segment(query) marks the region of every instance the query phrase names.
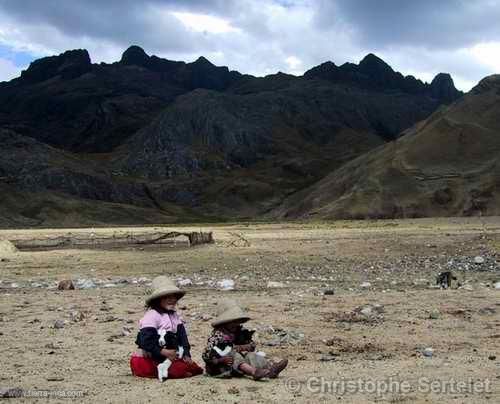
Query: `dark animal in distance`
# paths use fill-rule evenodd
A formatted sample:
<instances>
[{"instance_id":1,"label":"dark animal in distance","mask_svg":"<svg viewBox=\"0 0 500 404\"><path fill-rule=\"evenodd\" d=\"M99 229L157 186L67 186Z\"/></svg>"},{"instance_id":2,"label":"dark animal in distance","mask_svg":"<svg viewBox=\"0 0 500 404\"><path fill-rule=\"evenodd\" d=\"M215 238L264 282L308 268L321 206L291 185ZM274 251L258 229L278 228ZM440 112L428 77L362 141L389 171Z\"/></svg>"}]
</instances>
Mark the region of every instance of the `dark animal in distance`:
<instances>
[{"instance_id":1,"label":"dark animal in distance","mask_svg":"<svg viewBox=\"0 0 500 404\"><path fill-rule=\"evenodd\" d=\"M447 289L451 287L452 285L452 281L457 279L450 270L445 272L440 272L437 276L436 280L436 284L440 286L443 289Z\"/></svg>"}]
</instances>

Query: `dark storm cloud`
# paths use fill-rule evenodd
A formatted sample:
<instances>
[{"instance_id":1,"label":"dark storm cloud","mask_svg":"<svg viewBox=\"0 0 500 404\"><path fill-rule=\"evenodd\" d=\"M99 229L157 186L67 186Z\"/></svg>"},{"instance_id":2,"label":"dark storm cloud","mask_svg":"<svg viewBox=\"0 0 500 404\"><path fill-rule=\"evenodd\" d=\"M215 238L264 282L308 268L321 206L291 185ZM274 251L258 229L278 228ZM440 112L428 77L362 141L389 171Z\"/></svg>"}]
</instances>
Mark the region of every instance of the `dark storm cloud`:
<instances>
[{"instance_id":1,"label":"dark storm cloud","mask_svg":"<svg viewBox=\"0 0 500 404\"><path fill-rule=\"evenodd\" d=\"M144 1L130 0L74 0L70 1L60 0L26 0L22 1L14 0L2 0L0 4L0 10L22 24L41 25L48 25L68 36L110 40L125 47L135 42L153 49L161 49L165 51L188 51L194 48L195 42L199 40L192 32L188 31L180 21L166 11L186 11L224 15L232 9L231 2L219 0L148 0Z\"/></svg>"},{"instance_id":2,"label":"dark storm cloud","mask_svg":"<svg viewBox=\"0 0 500 404\"><path fill-rule=\"evenodd\" d=\"M357 62L368 53L375 52L397 70L428 80L441 71L450 72L465 90L484 76L500 69L500 57L495 57L500 46L500 0L226 0L0 0L0 43L8 52L0 52L0 80L12 76L16 66L12 53L27 53L35 57L62 52L67 49L84 47L88 49L94 62L117 61L124 49L133 44L142 46L147 52L172 59L190 61L201 55L206 56L215 63L245 72L260 75L274 73L279 70L298 74L324 61L331 60L338 64L346 62ZM202 28L204 23L171 12L190 13L191 17L208 16L217 17ZM475 45L492 42L491 51L482 49L480 55L473 49ZM230 29L214 30L214 24L227 25Z\"/></svg>"},{"instance_id":3,"label":"dark storm cloud","mask_svg":"<svg viewBox=\"0 0 500 404\"><path fill-rule=\"evenodd\" d=\"M380 48L387 46L417 46L432 49L454 49L467 47L480 42L498 40L500 36L500 0L426 0L410 1L396 0L318 0L318 5L316 21L320 27L327 28L335 21L349 24L352 28L358 41L366 46Z\"/></svg>"}]
</instances>

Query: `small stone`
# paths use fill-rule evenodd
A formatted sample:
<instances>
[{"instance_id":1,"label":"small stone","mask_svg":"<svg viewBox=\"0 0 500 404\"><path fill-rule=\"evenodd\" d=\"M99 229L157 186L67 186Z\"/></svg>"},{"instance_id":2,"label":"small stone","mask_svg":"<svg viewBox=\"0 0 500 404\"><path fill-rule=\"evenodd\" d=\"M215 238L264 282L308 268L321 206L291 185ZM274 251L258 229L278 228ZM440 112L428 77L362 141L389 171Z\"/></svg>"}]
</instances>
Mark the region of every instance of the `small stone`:
<instances>
[{"instance_id":1,"label":"small stone","mask_svg":"<svg viewBox=\"0 0 500 404\"><path fill-rule=\"evenodd\" d=\"M371 287L371 283L369 282L364 282L359 286L362 288L369 288Z\"/></svg>"},{"instance_id":2,"label":"small stone","mask_svg":"<svg viewBox=\"0 0 500 404\"><path fill-rule=\"evenodd\" d=\"M31 320L29 320L28 323L32 324L36 323L40 323L41 321L37 318Z\"/></svg>"},{"instance_id":3,"label":"small stone","mask_svg":"<svg viewBox=\"0 0 500 404\"><path fill-rule=\"evenodd\" d=\"M286 285L282 282L273 281L269 281L267 284L267 288L284 288Z\"/></svg>"},{"instance_id":4,"label":"small stone","mask_svg":"<svg viewBox=\"0 0 500 404\"><path fill-rule=\"evenodd\" d=\"M440 316L440 312L436 310L434 310L430 312L429 317L431 319L439 319Z\"/></svg>"},{"instance_id":5,"label":"small stone","mask_svg":"<svg viewBox=\"0 0 500 404\"><path fill-rule=\"evenodd\" d=\"M496 360L496 356L494 355L489 355L488 358L490 360Z\"/></svg>"},{"instance_id":6,"label":"small stone","mask_svg":"<svg viewBox=\"0 0 500 404\"><path fill-rule=\"evenodd\" d=\"M106 283L108 284L104 284L103 287L106 288L110 288L117 287L117 285L113 283Z\"/></svg>"},{"instance_id":7,"label":"small stone","mask_svg":"<svg viewBox=\"0 0 500 404\"><path fill-rule=\"evenodd\" d=\"M322 354L319 360L323 362L335 361L336 359L337 358L333 355L327 354Z\"/></svg>"},{"instance_id":8,"label":"small stone","mask_svg":"<svg viewBox=\"0 0 500 404\"><path fill-rule=\"evenodd\" d=\"M222 289L223 290L233 290L234 288L235 283L234 280L230 279L222 279L221 281L217 282L218 287Z\"/></svg>"},{"instance_id":9,"label":"small stone","mask_svg":"<svg viewBox=\"0 0 500 404\"><path fill-rule=\"evenodd\" d=\"M230 394L234 394L235 395L239 394L239 389L235 387L231 387L226 391Z\"/></svg>"},{"instance_id":10,"label":"small stone","mask_svg":"<svg viewBox=\"0 0 500 404\"><path fill-rule=\"evenodd\" d=\"M460 289L468 291L473 291L474 289L471 284L466 284L458 288Z\"/></svg>"},{"instance_id":11,"label":"small stone","mask_svg":"<svg viewBox=\"0 0 500 404\"><path fill-rule=\"evenodd\" d=\"M192 285L193 283L191 279L181 279L177 281L177 284L179 287L188 286Z\"/></svg>"},{"instance_id":12,"label":"small stone","mask_svg":"<svg viewBox=\"0 0 500 404\"><path fill-rule=\"evenodd\" d=\"M80 321L84 320L85 316L82 311L75 310L70 313L70 317L72 321L76 322L80 322Z\"/></svg>"},{"instance_id":13,"label":"small stone","mask_svg":"<svg viewBox=\"0 0 500 404\"><path fill-rule=\"evenodd\" d=\"M57 289L60 290L74 290L75 288L74 284L73 284L72 280L68 279L64 280L61 280L58 284Z\"/></svg>"},{"instance_id":14,"label":"small stone","mask_svg":"<svg viewBox=\"0 0 500 404\"><path fill-rule=\"evenodd\" d=\"M494 285L494 287L496 290L500 290L500 282L496 282Z\"/></svg>"},{"instance_id":15,"label":"small stone","mask_svg":"<svg viewBox=\"0 0 500 404\"><path fill-rule=\"evenodd\" d=\"M422 354L426 357L433 357L434 353L434 349L433 349L429 347L430 348L425 348L422 352Z\"/></svg>"},{"instance_id":16,"label":"small stone","mask_svg":"<svg viewBox=\"0 0 500 404\"><path fill-rule=\"evenodd\" d=\"M482 256L476 256L474 259L474 263L477 264L482 264L486 261L485 260Z\"/></svg>"},{"instance_id":17,"label":"small stone","mask_svg":"<svg viewBox=\"0 0 500 404\"><path fill-rule=\"evenodd\" d=\"M277 346L278 346L282 343L281 342L280 340L270 340L272 341L268 341L264 343L264 345L272 347Z\"/></svg>"},{"instance_id":18,"label":"small stone","mask_svg":"<svg viewBox=\"0 0 500 404\"><path fill-rule=\"evenodd\" d=\"M326 295L334 295L334 289L326 289L323 294Z\"/></svg>"},{"instance_id":19,"label":"small stone","mask_svg":"<svg viewBox=\"0 0 500 404\"><path fill-rule=\"evenodd\" d=\"M59 319L55 321L54 326L55 329L60 329L64 328L65 323L64 322L64 321Z\"/></svg>"},{"instance_id":20,"label":"small stone","mask_svg":"<svg viewBox=\"0 0 500 404\"><path fill-rule=\"evenodd\" d=\"M362 308L360 312L362 315L367 316L371 316L372 314L372 308L369 306L365 306L367 307Z\"/></svg>"},{"instance_id":21,"label":"small stone","mask_svg":"<svg viewBox=\"0 0 500 404\"><path fill-rule=\"evenodd\" d=\"M122 336L127 336L131 335L132 331L133 330L129 327L123 327L122 332Z\"/></svg>"},{"instance_id":22,"label":"small stone","mask_svg":"<svg viewBox=\"0 0 500 404\"><path fill-rule=\"evenodd\" d=\"M203 322L204 321L208 321L212 319L212 316L208 314L203 314L201 318Z\"/></svg>"},{"instance_id":23,"label":"small stone","mask_svg":"<svg viewBox=\"0 0 500 404\"><path fill-rule=\"evenodd\" d=\"M90 279L78 279L76 283L76 287L79 289L86 289L95 288L96 286L96 284Z\"/></svg>"},{"instance_id":24,"label":"small stone","mask_svg":"<svg viewBox=\"0 0 500 404\"><path fill-rule=\"evenodd\" d=\"M297 357L296 360L298 361L302 361L307 360L307 356L305 355L301 355Z\"/></svg>"}]
</instances>

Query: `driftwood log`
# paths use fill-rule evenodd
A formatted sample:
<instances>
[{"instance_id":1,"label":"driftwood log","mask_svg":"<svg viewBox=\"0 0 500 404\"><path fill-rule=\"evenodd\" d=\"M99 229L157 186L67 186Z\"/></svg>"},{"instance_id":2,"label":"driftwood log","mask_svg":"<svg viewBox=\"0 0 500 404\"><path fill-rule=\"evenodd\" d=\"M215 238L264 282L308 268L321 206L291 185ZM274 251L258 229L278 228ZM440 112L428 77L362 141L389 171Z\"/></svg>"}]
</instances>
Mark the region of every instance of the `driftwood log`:
<instances>
[{"instance_id":1,"label":"driftwood log","mask_svg":"<svg viewBox=\"0 0 500 404\"><path fill-rule=\"evenodd\" d=\"M13 244L18 248L27 250L31 249L48 248L61 248L73 246L90 246L121 245L138 245L155 244L167 239L177 238L182 236L187 238L190 246L203 244L214 243L213 232L174 232L162 233L158 232L149 234L129 234L105 236L99 236L93 233L86 235L68 235L51 238L35 239L28 239L12 240Z\"/></svg>"},{"instance_id":2,"label":"driftwood log","mask_svg":"<svg viewBox=\"0 0 500 404\"><path fill-rule=\"evenodd\" d=\"M188 238L190 246L202 244L213 243L214 241L212 232L205 233L201 232L192 232L188 233L180 232L169 232L153 239L145 240L138 242L138 244L153 244L166 239L171 238L175 238L180 236L184 236Z\"/></svg>"}]
</instances>

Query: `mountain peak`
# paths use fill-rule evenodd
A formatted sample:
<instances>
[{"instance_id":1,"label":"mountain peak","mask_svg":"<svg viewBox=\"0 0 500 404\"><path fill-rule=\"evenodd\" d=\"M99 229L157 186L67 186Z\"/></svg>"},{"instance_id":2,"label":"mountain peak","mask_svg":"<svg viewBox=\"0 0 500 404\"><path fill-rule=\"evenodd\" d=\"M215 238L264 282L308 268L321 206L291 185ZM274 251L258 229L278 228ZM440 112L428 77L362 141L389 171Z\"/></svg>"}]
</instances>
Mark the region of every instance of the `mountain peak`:
<instances>
[{"instance_id":1,"label":"mountain peak","mask_svg":"<svg viewBox=\"0 0 500 404\"><path fill-rule=\"evenodd\" d=\"M373 74L377 74L390 72L394 72L392 68L383 60L374 54L370 53L364 57L359 64L359 69L364 72Z\"/></svg>"},{"instance_id":2,"label":"mountain peak","mask_svg":"<svg viewBox=\"0 0 500 404\"><path fill-rule=\"evenodd\" d=\"M458 98L462 93L456 89L452 78L450 74L446 73L439 73L432 81L430 85L431 94L435 98L441 99L447 102L451 102Z\"/></svg>"},{"instance_id":3,"label":"mountain peak","mask_svg":"<svg viewBox=\"0 0 500 404\"><path fill-rule=\"evenodd\" d=\"M136 45L131 45L123 54L120 63L126 65L130 65L145 66L150 62L150 58L142 48Z\"/></svg>"},{"instance_id":4,"label":"mountain peak","mask_svg":"<svg viewBox=\"0 0 500 404\"><path fill-rule=\"evenodd\" d=\"M69 50L59 55L46 57L33 61L26 70L21 73L21 80L29 82L38 82L43 81L55 76L60 75L64 78L74 78L79 76L91 69L91 60L88 51L84 49L77 49L73 50Z\"/></svg>"},{"instance_id":5,"label":"mountain peak","mask_svg":"<svg viewBox=\"0 0 500 404\"><path fill-rule=\"evenodd\" d=\"M208 60L208 59L203 56L200 56L193 64L205 66L211 66L209 67L216 66Z\"/></svg>"}]
</instances>

